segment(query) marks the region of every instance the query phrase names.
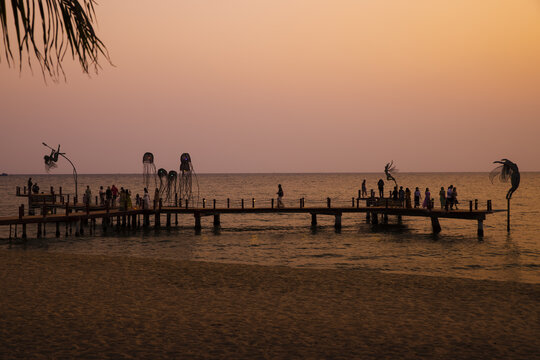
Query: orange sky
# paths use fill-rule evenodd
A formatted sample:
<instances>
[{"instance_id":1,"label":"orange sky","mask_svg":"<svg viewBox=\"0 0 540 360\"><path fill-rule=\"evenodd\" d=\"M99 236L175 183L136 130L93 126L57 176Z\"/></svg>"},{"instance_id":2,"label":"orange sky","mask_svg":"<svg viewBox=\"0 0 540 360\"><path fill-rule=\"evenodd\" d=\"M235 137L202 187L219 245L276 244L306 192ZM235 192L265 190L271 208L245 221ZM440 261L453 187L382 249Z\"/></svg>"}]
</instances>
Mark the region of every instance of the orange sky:
<instances>
[{"instance_id":1,"label":"orange sky","mask_svg":"<svg viewBox=\"0 0 540 360\"><path fill-rule=\"evenodd\" d=\"M8 68L3 58L0 64L1 149L0 173L42 173L43 140L52 145L61 144L81 173L142 172L141 157L146 150L154 153L158 167L177 169L181 152L190 152L197 172L382 172L386 163L393 159L401 171L489 171L493 160L508 157L525 170L540 170L540 18L540 2L532 0L463 0L447 1L427 0L389 1L249 0L213 1L205 0L134 2L102 1L97 5L98 33L108 47L115 67L104 64L101 73L88 78L69 60L65 65L69 82L45 85L38 68L20 74L16 68ZM67 164L55 172L70 172Z\"/></svg>"}]
</instances>

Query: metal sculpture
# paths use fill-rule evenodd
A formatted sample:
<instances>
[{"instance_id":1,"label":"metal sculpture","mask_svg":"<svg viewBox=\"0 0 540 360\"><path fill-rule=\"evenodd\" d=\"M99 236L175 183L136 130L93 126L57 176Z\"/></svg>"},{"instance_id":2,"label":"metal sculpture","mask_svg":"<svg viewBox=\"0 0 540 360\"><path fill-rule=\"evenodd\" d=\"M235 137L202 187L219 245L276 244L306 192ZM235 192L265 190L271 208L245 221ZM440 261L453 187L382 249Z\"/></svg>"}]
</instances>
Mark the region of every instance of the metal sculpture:
<instances>
[{"instance_id":1,"label":"metal sculpture","mask_svg":"<svg viewBox=\"0 0 540 360\"><path fill-rule=\"evenodd\" d=\"M501 182L506 182L510 181L511 187L508 191L506 195L507 203L507 231L510 231L510 201L513 194L519 186L520 182L520 173L517 164L507 159L502 159L499 161L494 161L495 164L501 164L491 171L489 176L492 183L494 179L498 177Z\"/></svg>"},{"instance_id":2,"label":"metal sculpture","mask_svg":"<svg viewBox=\"0 0 540 360\"><path fill-rule=\"evenodd\" d=\"M75 203L78 198L78 191L77 172L75 167L71 160L63 153L60 152L60 145L55 149L46 144L47 143L42 142L43 145L51 150L50 155L45 155L44 158L45 168L48 173L50 170L57 167L56 163L58 162L59 156L61 156L68 161L71 165L73 169L74 180L75 184Z\"/></svg>"},{"instance_id":3,"label":"metal sculpture","mask_svg":"<svg viewBox=\"0 0 540 360\"><path fill-rule=\"evenodd\" d=\"M385 172L386 176L388 181L392 181L394 182L396 187L397 187L397 183L393 175L392 174L393 171L394 173L398 171L393 163L393 159L391 162L386 164L384 172Z\"/></svg>"},{"instance_id":4,"label":"metal sculpture","mask_svg":"<svg viewBox=\"0 0 540 360\"><path fill-rule=\"evenodd\" d=\"M168 173L165 169L161 168L160 168L157 173L158 177L160 182L159 191L160 196L163 196L165 192L165 190L167 186L167 177Z\"/></svg>"},{"instance_id":5,"label":"metal sculpture","mask_svg":"<svg viewBox=\"0 0 540 360\"><path fill-rule=\"evenodd\" d=\"M177 187L177 180L178 174L176 171L172 170L168 172L167 177L167 182L165 196L165 202L169 203L169 204L173 202L175 200L175 196Z\"/></svg>"},{"instance_id":6,"label":"metal sculpture","mask_svg":"<svg viewBox=\"0 0 540 360\"><path fill-rule=\"evenodd\" d=\"M154 156L151 152L146 152L143 156L143 181L146 188L148 189L149 187L150 182L153 177L154 180L154 186L157 187L156 170L156 168L154 162Z\"/></svg>"},{"instance_id":7,"label":"metal sculpture","mask_svg":"<svg viewBox=\"0 0 540 360\"><path fill-rule=\"evenodd\" d=\"M50 155L46 155L44 156L45 168L46 172L49 173L51 169L55 168L57 167L56 163L60 154L60 146L59 144L56 150L52 148L51 149L51 153Z\"/></svg>"},{"instance_id":8,"label":"metal sculpture","mask_svg":"<svg viewBox=\"0 0 540 360\"><path fill-rule=\"evenodd\" d=\"M180 181L179 188L180 198L188 201L192 203L193 197L193 176L196 180L197 190L197 203L198 201L198 183L197 179L192 162L191 163L191 158L189 153L183 153L180 158L181 163L180 164Z\"/></svg>"},{"instance_id":9,"label":"metal sculpture","mask_svg":"<svg viewBox=\"0 0 540 360\"><path fill-rule=\"evenodd\" d=\"M511 182L511 187L508 191L506 195L506 199L510 200L513 194L519 186L520 182L520 175L519 170L517 165L511 161L507 159L503 159L499 161L494 161L495 164L501 164L491 171L490 175L490 179L493 184L494 179L498 177L501 182Z\"/></svg>"}]
</instances>

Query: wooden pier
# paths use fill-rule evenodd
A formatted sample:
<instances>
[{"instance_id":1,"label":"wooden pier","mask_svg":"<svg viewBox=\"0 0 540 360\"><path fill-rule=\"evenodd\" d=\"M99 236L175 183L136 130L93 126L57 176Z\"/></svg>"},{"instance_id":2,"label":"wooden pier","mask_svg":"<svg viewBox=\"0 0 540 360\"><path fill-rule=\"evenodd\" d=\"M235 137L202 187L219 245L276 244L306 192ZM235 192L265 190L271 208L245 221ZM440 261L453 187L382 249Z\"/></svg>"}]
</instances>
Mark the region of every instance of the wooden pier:
<instances>
[{"instance_id":1,"label":"wooden pier","mask_svg":"<svg viewBox=\"0 0 540 360\"><path fill-rule=\"evenodd\" d=\"M333 216L336 232L342 228L342 215L354 213L365 214L366 222L373 224L388 223L388 216L396 216L400 223L405 216L430 218L434 234L441 233L440 218L468 220L476 220L478 225L477 233L480 238L484 236L483 223L487 215L493 213L491 201L487 201L485 210L478 209L478 201L470 201L467 209L455 210L441 209L405 208L401 202L385 198L351 198L350 206L332 206L331 199L327 197L325 206L306 207L304 198L299 199L297 207L278 208L274 206L274 199L269 200L269 206L255 206L255 199L251 199L251 203L241 200L241 207L231 207L230 199L219 202L227 205L219 207L215 199L208 208L205 198L202 202L202 207L190 207L188 202L177 201L175 206L163 206L161 201L150 209L137 209L121 210L117 208L110 209L104 206L84 204L70 204L64 201L56 202L53 196L50 200L50 194L41 194L45 200L38 205L33 202L29 204L31 208L42 210L40 215L24 215L24 204L19 209L19 215L11 217L0 217L0 226L10 226L10 239L12 235L12 227L15 226L15 237L17 237L17 226L20 226L20 238L27 239L27 225L35 224L37 228L37 238L45 236L46 224L55 224L54 234L58 238L63 232L66 236L73 235L84 235L86 230L90 234L95 233L96 224L99 219L104 230L116 224L116 228L151 228L151 218L153 218L153 227L158 228L162 227L162 217L166 217L165 227L172 227L172 216L175 215L175 224L178 224L178 216L193 216L195 231L201 231L201 218L212 216L215 229L221 227L221 214L305 214L310 216L312 227L317 227L318 216ZM17 196L26 196L18 191ZM365 206L360 206L360 201L365 202Z\"/></svg>"}]
</instances>

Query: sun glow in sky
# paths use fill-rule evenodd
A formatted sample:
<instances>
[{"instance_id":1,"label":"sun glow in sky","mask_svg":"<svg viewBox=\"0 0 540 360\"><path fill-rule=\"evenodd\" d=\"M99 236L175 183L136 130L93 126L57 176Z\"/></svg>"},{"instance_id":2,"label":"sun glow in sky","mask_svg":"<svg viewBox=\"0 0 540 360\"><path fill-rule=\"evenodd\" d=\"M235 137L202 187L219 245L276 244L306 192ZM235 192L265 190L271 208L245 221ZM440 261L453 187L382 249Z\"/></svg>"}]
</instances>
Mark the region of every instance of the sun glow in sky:
<instances>
[{"instance_id":1,"label":"sun glow in sky","mask_svg":"<svg viewBox=\"0 0 540 360\"><path fill-rule=\"evenodd\" d=\"M354 1L282 0L214 0L156 1L100 1L96 8L99 35L109 50L114 67L103 61L99 75L83 76L76 63L66 62L67 82L45 84L36 66L33 76L29 69L8 68L3 55L0 65L1 149L0 173L43 173L42 157L46 152L42 140L52 145L61 144L81 173L141 172L143 152L154 152L157 167L178 168L180 153L190 152L197 172L382 172L385 164L393 159L401 171L489 171L493 161L506 157L516 162L522 170L540 170L540 2L533 0L463 0L449 1L427 0ZM57 172L70 172L69 164L61 164Z\"/></svg>"}]
</instances>

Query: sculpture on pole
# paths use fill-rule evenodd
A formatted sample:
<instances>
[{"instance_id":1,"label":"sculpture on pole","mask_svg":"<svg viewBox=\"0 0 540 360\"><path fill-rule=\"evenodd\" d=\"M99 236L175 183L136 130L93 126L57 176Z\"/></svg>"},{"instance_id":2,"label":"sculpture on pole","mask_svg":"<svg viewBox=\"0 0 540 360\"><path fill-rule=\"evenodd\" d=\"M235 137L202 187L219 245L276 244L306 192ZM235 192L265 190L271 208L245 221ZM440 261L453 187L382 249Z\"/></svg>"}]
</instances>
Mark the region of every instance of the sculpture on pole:
<instances>
[{"instance_id":1,"label":"sculpture on pole","mask_svg":"<svg viewBox=\"0 0 540 360\"><path fill-rule=\"evenodd\" d=\"M394 182L396 187L397 187L397 183L396 180L392 174L393 171L394 173L398 171L393 163L393 159L391 162L386 164L384 172L385 172L388 181L392 181Z\"/></svg>"},{"instance_id":2,"label":"sculpture on pole","mask_svg":"<svg viewBox=\"0 0 540 360\"><path fill-rule=\"evenodd\" d=\"M495 164L502 164L492 170L489 176L492 183L494 179L498 177L501 182L506 182L510 181L511 187L508 191L506 195L507 203L507 231L510 232L510 201L513 194L519 186L520 182L520 173L517 164L507 159L502 159L499 161L494 161Z\"/></svg>"},{"instance_id":3,"label":"sculpture on pole","mask_svg":"<svg viewBox=\"0 0 540 360\"><path fill-rule=\"evenodd\" d=\"M42 142L43 145L51 150L50 155L45 155L44 158L45 168L48 173L52 169L57 167L56 163L57 163L59 156L61 156L67 160L71 165L73 169L74 180L75 184L75 202L77 201L78 197L77 171L73 163L65 154L60 152L60 145L55 149L46 144L47 143Z\"/></svg>"}]
</instances>

